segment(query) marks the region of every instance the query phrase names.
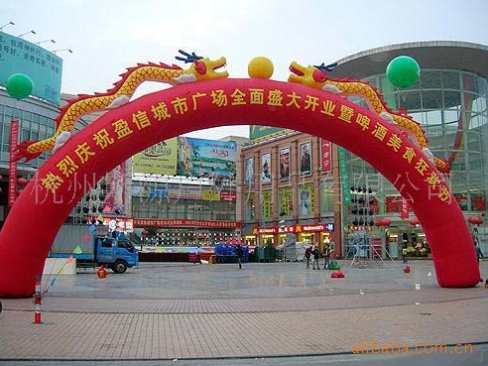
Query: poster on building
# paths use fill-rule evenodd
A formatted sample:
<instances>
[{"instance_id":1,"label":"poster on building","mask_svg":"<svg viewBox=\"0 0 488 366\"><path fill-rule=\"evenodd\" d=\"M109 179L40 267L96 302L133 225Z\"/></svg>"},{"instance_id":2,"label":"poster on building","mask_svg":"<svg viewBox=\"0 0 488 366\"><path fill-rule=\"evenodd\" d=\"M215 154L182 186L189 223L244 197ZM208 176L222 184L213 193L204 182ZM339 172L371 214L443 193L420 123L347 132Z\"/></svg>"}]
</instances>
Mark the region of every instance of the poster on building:
<instances>
[{"instance_id":1,"label":"poster on building","mask_svg":"<svg viewBox=\"0 0 488 366\"><path fill-rule=\"evenodd\" d=\"M209 140L186 137L178 137L178 154L177 175L191 177L218 179L228 179L235 180L236 174L237 146L236 142L232 141L227 141Z\"/></svg>"},{"instance_id":2,"label":"poster on building","mask_svg":"<svg viewBox=\"0 0 488 366\"><path fill-rule=\"evenodd\" d=\"M246 193L245 210L245 214L246 220L253 220L255 216L255 215L254 194L248 193L247 195Z\"/></svg>"},{"instance_id":3,"label":"poster on building","mask_svg":"<svg viewBox=\"0 0 488 366\"><path fill-rule=\"evenodd\" d=\"M314 195L313 184L305 184L300 186L299 193L299 203L300 211L299 209L300 217L304 217L309 216L314 214Z\"/></svg>"},{"instance_id":4,"label":"poster on building","mask_svg":"<svg viewBox=\"0 0 488 366\"><path fill-rule=\"evenodd\" d=\"M136 173L162 175L169 175L173 176L176 175L177 155L177 138L173 138L158 143L133 156L133 172Z\"/></svg>"},{"instance_id":5,"label":"poster on building","mask_svg":"<svg viewBox=\"0 0 488 366\"><path fill-rule=\"evenodd\" d=\"M286 180L290 179L290 148L286 148L280 149L280 161L279 170L280 180Z\"/></svg>"},{"instance_id":6,"label":"poster on building","mask_svg":"<svg viewBox=\"0 0 488 366\"><path fill-rule=\"evenodd\" d=\"M301 143L299 146L299 151L300 171L300 175L303 176L307 176L311 175L312 160L311 155L311 142L309 141L307 142Z\"/></svg>"},{"instance_id":7,"label":"poster on building","mask_svg":"<svg viewBox=\"0 0 488 366\"><path fill-rule=\"evenodd\" d=\"M103 203L103 212L108 213L117 212L118 214L125 213L125 201L124 197L125 191L125 162L119 165L118 165L111 171L107 173L105 177L106 187L106 192L105 197Z\"/></svg>"},{"instance_id":8,"label":"poster on building","mask_svg":"<svg viewBox=\"0 0 488 366\"><path fill-rule=\"evenodd\" d=\"M292 216L293 212L293 191L292 187L283 187L285 188L281 188L278 190L279 200L279 216L281 217L285 217Z\"/></svg>"},{"instance_id":9,"label":"poster on building","mask_svg":"<svg viewBox=\"0 0 488 366\"><path fill-rule=\"evenodd\" d=\"M245 159L245 185L249 187L255 186L254 185L254 157L250 157Z\"/></svg>"},{"instance_id":10,"label":"poster on building","mask_svg":"<svg viewBox=\"0 0 488 366\"><path fill-rule=\"evenodd\" d=\"M271 219L272 217L272 190L262 191L261 196L262 218L265 219Z\"/></svg>"},{"instance_id":11,"label":"poster on building","mask_svg":"<svg viewBox=\"0 0 488 366\"><path fill-rule=\"evenodd\" d=\"M265 184L266 184L271 182L271 153L261 154L261 182Z\"/></svg>"},{"instance_id":12,"label":"poster on building","mask_svg":"<svg viewBox=\"0 0 488 366\"><path fill-rule=\"evenodd\" d=\"M324 139L321 139L321 171L324 172L331 172L332 170L331 147L331 142Z\"/></svg>"}]
</instances>

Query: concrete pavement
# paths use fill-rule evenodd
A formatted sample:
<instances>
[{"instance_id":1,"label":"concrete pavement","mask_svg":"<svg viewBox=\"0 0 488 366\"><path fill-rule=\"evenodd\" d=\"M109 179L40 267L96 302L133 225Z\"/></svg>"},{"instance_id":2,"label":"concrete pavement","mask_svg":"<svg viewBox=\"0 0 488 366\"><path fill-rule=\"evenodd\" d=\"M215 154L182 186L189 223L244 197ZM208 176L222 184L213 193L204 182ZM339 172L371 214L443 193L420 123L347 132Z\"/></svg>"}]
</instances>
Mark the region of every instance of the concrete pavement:
<instances>
[{"instance_id":1,"label":"concrete pavement","mask_svg":"<svg viewBox=\"0 0 488 366\"><path fill-rule=\"evenodd\" d=\"M411 353L428 352L435 345L468 344L479 347L488 340L487 290L483 286L467 289L446 289L438 287L432 261L410 261L411 274L403 274L401 262L370 263L365 269L351 267L349 262L342 263L346 278L330 279L330 271L306 269L304 263L245 264L242 270L237 270L237 264L197 265L186 263L144 263L122 275L111 274L105 279L98 279L92 270L81 271L76 275L44 276L43 281L42 324L34 324L34 306L31 299L2 299L4 309L0 316L0 360L33 360L165 360L320 355L372 351L375 346L401 345ZM480 264L484 278L488 277L488 261Z\"/></svg>"}]
</instances>

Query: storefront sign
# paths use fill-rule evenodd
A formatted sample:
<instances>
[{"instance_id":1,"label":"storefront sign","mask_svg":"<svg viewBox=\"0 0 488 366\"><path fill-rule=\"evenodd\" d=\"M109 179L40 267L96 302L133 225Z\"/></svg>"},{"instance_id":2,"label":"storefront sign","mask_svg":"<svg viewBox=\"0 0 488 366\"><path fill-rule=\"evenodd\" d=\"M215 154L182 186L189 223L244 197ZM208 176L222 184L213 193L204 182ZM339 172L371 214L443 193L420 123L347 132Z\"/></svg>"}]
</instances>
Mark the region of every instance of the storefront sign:
<instances>
[{"instance_id":1,"label":"storefront sign","mask_svg":"<svg viewBox=\"0 0 488 366\"><path fill-rule=\"evenodd\" d=\"M265 227L257 228L253 229L253 235L266 234L289 233L314 232L333 232L335 229L335 223L328 223L324 224L300 225Z\"/></svg>"},{"instance_id":2,"label":"storefront sign","mask_svg":"<svg viewBox=\"0 0 488 366\"><path fill-rule=\"evenodd\" d=\"M253 229L253 233L254 235L263 234L273 234L278 233L278 228L276 227L272 227L268 228L255 228Z\"/></svg>"}]
</instances>

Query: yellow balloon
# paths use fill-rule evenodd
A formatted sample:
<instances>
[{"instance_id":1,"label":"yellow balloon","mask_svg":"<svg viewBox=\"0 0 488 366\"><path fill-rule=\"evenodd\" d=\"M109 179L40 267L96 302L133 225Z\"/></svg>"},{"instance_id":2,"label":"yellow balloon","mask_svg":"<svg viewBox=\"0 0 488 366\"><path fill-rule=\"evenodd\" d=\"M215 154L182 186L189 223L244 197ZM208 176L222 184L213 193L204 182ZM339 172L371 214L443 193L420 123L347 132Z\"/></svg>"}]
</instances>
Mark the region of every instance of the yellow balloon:
<instances>
[{"instance_id":1,"label":"yellow balloon","mask_svg":"<svg viewBox=\"0 0 488 366\"><path fill-rule=\"evenodd\" d=\"M273 75L274 69L273 63L270 59L260 56L262 57L256 57L251 60L248 65L248 73L251 78L255 78L268 79Z\"/></svg>"}]
</instances>

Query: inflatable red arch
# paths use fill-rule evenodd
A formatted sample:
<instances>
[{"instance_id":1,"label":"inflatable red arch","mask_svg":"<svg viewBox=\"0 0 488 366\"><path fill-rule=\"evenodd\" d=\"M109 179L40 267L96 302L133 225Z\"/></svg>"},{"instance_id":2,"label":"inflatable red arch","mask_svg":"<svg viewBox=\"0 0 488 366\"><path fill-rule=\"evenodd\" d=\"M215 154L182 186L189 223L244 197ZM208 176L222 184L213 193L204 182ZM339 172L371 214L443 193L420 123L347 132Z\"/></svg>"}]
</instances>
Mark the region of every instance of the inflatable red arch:
<instances>
[{"instance_id":1,"label":"inflatable red arch","mask_svg":"<svg viewBox=\"0 0 488 366\"><path fill-rule=\"evenodd\" d=\"M96 183L105 173L135 154L158 142L193 131L220 126L251 124L287 128L324 138L350 151L367 161L392 183L403 197L407 199L423 227L432 252L438 283L442 287L473 287L479 282L480 274L470 232L459 206L448 189L445 180L423 152L406 137L396 126L384 121L375 114L336 95L294 83L260 79L234 79L230 78L180 85L147 95L109 112L76 134L41 167L14 204L0 234L0 297L29 297L34 293L36 276L40 276L51 245L59 229L68 215L90 187L84 181ZM363 121L370 120L367 124L357 124L358 117Z\"/></svg>"}]
</instances>

